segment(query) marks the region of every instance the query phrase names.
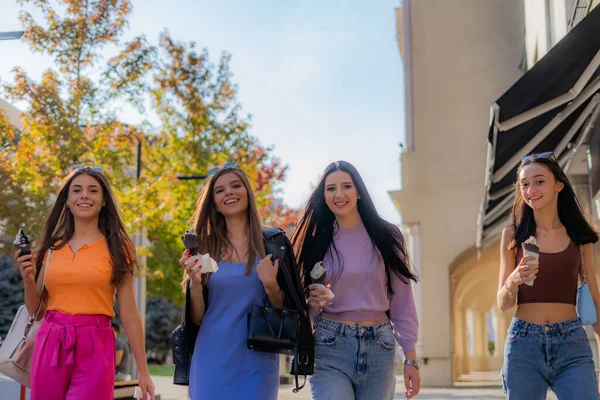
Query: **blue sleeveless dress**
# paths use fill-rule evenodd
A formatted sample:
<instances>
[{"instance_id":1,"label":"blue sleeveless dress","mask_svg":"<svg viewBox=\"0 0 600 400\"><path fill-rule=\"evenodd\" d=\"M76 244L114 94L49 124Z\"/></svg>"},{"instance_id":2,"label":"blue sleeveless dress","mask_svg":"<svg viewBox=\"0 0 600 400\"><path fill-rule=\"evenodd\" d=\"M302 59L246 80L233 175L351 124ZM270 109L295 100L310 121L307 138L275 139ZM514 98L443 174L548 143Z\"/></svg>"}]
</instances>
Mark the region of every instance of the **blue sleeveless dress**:
<instances>
[{"instance_id":1,"label":"blue sleeveless dress","mask_svg":"<svg viewBox=\"0 0 600 400\"><path fill-rule=\"evenodd\" d=\"M189 394L191 400L232 400L236 399L255 400L276 400L278 395L279 375L279 355L247 350L247 316L253 305L263 303L266 293L254 267L251 276L244 276L246 263L220 262L218 271L212 274L208 282L209 295L207 309L201 324L193 354L190 376Z\"/></svg>"}]
</instances>

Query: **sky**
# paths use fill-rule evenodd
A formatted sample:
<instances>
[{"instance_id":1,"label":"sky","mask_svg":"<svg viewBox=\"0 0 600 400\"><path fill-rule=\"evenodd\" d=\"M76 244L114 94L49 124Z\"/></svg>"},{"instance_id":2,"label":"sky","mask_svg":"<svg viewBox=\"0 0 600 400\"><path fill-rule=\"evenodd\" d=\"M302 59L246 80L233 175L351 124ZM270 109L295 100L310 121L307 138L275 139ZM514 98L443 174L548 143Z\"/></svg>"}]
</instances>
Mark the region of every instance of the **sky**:
<instances>
[{"instance_id":1,"label":"sky","mask_svg":"<svg viewBox=\"0 0 600 400\"><path fill-rule=\"evenodd\" d=\"M404 137L404 102L403 67L396 37L395 8L401 6L401 0L174 0L168 2L155 0L133 0L133 11L125 39L144 33L152 43L156 43L160 32L167 29L176 40L196 42L198 48L207 48L215 62L223 51L232 54L230 66L239 89L238 96L243 112L252 116L251 134L266 146L274 146L274 154L289 166L286 182L281 186L284 203L293 208L302 207L326 166L332 161L343 160L351 162L361 174L381 216L392 223L400 223L401 219L388 193L400 188L400 145ZM18 65L25 69L32 79L38 80L44 70L51 66L51 60L46 56L32 53L24 42L3 40L0 44L0 80L12 79L11 69ZM17 14L20 9L14 0L0 0L0 31L20 30ZM125 106L120 116L128 123L139 123L144 118Z\"/></svg>"}]
</instances>

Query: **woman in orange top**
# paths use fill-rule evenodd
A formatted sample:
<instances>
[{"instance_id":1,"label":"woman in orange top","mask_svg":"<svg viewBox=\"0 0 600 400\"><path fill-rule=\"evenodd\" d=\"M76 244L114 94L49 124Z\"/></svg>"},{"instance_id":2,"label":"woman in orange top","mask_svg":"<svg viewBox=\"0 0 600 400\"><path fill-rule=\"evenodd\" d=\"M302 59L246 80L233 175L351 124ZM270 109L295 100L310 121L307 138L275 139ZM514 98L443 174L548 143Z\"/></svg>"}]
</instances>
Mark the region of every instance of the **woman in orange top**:
<instances>
[{"instance_id":1,"label":"woman in orange top","mask_svg":"<svg viewBox=\"0 0 600 400\"><path fill-rule=\"evenodd\" d=\"M15 255L24 283L26 307L31 316L44 296L39 317L46 315L36 338L31 375L31 400L46 400L113 399L115 371L115 339L111 325L115 293L119 296L120 316L139 370L139 383L145 400L148 393L154 399L154 387L147 368L142 325L134 297L133 276L138 267L133 244L124 228L108 181L100 168L79 166L65 179L46 224L43 240L33 259L31 255L20 256L20 249ZM42 281L46 287L42 294Z\"/></svg>"}]
</instances>

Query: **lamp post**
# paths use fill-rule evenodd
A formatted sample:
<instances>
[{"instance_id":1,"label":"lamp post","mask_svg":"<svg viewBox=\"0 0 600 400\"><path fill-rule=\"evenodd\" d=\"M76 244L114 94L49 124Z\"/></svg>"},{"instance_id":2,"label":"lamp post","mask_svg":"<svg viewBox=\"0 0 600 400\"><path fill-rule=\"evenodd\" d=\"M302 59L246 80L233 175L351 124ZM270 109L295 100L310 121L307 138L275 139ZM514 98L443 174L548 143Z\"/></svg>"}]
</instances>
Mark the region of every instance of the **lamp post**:
<instances>
[{"instance_id":1,"label":"lamp post","mask_svg":"<svg viewBox=\"0 0 600 400\"><path fill-rule=\"evenodd\" d=\"M179 180L202 180L207 178L207 175L198 174L198 175L181 176L177 176L175 177Z\"/></svg>"},{"instance_id":2,"label":"lamp post","mask_svg":"<svg viewBox=\"0 0 600 400\"><path fill-rule=\"evenodd\" d=\"M20 39L23 35L25 31L13 31L11 32L0 32L0 40L16 40Z\"/></svg>"},{"instance_id":3,"label":"lamp post","mask_svg":"<svg viewBox=\"0 0 600 400\"><path fill-rule=\"evenodd\" d=\"M16 40L20 39L23 35L25 31L13 31L9 32L0 32L0 41L9 40ZM21 385L20 390L20 400L25 400L26 398L26 392L27 390L25 386Z\"/></svg>"}]
</instances>

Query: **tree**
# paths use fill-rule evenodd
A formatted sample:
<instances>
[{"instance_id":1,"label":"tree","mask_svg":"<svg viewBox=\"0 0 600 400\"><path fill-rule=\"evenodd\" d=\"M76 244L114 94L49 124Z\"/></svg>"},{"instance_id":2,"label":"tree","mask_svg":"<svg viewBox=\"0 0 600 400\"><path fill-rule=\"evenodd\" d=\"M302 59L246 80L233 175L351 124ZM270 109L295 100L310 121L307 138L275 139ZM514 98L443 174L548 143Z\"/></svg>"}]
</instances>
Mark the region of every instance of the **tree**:
<instances>
[{"instance_id":1,"label":"tree","mask_svg":"<svg viewBox=\"0 0 600 400\"><path fill-rule=\"evenodd\" d=\"M251 178L267 223L288 225L293 213L273 204L273 196L277 194L277 183L284 179L286 168L272 154L273 149L261 146L249 132L251 119L242 114L229 65L230 56L224 53L215 66L210 62L207 49L198 51L194 43L177 42L167 31L161 34L156 46L141 35L126 43L120 43L132 7L129 0L19 0L23 10L20 17L26 30L25 37L34 52L46 54L54 60L54 67L44 73L38 82L19 67L14 68L14 80L3 85L3 93L12 101L28 104L23 113L24 128L18 137L0 114L0 186L0 230L10 234L23 224L34 237L39 236L61 179L77 164L98 165L104 168L119 198L124 219L130 233L145 232L152 245L137 252L148 254L149 294L162 296L180 303L183 297L179 285L182 275L177 262L183 249L180 239L192 214L199 182L176 180L175 175L203 172L228 160L236 160ZM160 117L160 125L154 126L147 122L134 126L125 124L117 117L122 104L132 104L141 112L154 112ZM136 150L139 144L142 151L142 168L140 178L136 176ZM106 61L101 57L110 50L114 50ZM43 15L39 22L32 15ZM27 12L30 6L36 13Z\"/></svg>"}]
</instances>

